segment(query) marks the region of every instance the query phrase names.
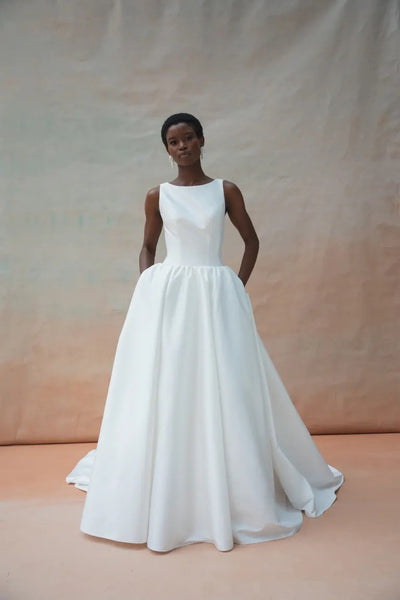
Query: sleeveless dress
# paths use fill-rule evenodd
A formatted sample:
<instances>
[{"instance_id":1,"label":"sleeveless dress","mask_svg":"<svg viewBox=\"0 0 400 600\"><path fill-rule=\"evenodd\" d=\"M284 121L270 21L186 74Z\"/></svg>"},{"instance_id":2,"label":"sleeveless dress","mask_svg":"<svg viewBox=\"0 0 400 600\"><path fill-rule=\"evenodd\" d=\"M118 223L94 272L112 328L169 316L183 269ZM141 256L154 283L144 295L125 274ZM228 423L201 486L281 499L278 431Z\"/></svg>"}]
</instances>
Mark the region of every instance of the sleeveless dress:
<instances>
[{"instance_id":1,"label":"sleeveless dress","mask_svg":"<svg viewBox=\"0 0 400 600\"><path fill-rule=\"evenodd\" d=\"M204 185L183 187L164 182L160 187L159 208L163 222L167 254L165 260L144 270L138 278L118 341L97 446L79 461L65 481L86 492L80 530L90 535L128 543L146 543L151 550L162 552L196 542L212 542L219 551L230 551L235 544L249 544L291 536L301 528L303 514L316 518L331 506L344 479L342 473L325 462L294 406L257 331L250 299L239 277L221 259L225 214L223 180L216 179Z\"/></svg>"}]
</instances>

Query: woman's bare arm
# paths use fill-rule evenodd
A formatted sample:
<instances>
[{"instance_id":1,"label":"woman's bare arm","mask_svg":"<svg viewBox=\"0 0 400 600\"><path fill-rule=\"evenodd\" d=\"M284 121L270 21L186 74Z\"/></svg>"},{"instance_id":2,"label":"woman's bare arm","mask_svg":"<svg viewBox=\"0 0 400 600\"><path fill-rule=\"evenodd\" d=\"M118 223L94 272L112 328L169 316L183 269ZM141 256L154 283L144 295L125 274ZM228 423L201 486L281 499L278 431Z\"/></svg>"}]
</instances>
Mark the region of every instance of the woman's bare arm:
<instances>
[{"instance_id":1,"label":"woman's bare arm","mask_svg":"<svg viewBox=\"0 0 400 600\"><path fill-rule=\"evenodd\" d=\"M154 264L157 244L161 233L163 224L161 215L159 209L159 186L154 188L153 188L147 193L145 201L145 217L144 236L142 248L139 255L139 269L141 273L147 268Z\"/></svg>"},{"instance_id":2,"label":"woman's bare arm","mask_svg":"<svg viewBox=\"0 0 400 600\"><path fill-rule=\"evenodd\" d=\"M239 188L233 183L225 180L223 183L225 198L227 212L232 223L238 230L245 244L245 248L238 275L242 281L244 286L247 282L255 265L259 249L259 240L250 217L247 212L242 194Z\"/></svg>"}]
</instances>

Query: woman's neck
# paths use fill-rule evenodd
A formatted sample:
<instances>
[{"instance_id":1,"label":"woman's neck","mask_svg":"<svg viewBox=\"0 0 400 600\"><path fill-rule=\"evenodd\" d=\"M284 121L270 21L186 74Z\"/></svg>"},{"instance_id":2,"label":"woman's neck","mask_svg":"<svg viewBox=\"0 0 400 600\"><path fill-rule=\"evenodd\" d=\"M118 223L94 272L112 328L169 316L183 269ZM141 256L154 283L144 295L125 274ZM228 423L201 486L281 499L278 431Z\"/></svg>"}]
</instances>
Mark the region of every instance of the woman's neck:
<instances>
[{"instance_id":1,"label":"woman's neck","mask_svg":"<svg viewBox=\"0 0 400 600\"><path fill-rule=\"evenodd\" d=\"M178 172L177 176L173 181L176 185L189 186L197 185L211 181L211 178L206 175L203 170L200 163L189 166L178 166Z\"/></svg>"}]
</instances>

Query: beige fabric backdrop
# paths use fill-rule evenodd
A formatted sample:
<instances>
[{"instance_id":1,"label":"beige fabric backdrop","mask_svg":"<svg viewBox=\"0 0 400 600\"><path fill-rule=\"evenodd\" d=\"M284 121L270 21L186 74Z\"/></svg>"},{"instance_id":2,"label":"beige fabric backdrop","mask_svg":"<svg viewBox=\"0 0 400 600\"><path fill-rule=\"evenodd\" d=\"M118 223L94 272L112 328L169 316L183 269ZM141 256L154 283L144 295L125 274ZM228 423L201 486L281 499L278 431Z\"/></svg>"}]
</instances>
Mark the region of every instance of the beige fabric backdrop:
<instances>
[{"instance_id":1,"label":"beige fabric backdrop","mask_svg":"<svg viewBox=\"0 0 400 600\"><path fill-rule=\"evenodd\" d=\"M148 188L173 177L159 137L160 124L171 112L192 111L204 122L206 141L204 166L209 175L235 181L241 188L261 241L260 256L248 285L259 332L299 412L312 433L341 432L399 431L400 259L400 194L399 3L395 0L274 0L169 0L98 0L72 1L17 0L0 3L0 153L2 216L1 443L96 441L99 429L116 345L137 277L144 222L143 201ZM238 234L227 219L224 250L224 261L237 270L244 246ZM161 261L166 253L162 238L156 260Z\"/></svg>"}]
</instances>

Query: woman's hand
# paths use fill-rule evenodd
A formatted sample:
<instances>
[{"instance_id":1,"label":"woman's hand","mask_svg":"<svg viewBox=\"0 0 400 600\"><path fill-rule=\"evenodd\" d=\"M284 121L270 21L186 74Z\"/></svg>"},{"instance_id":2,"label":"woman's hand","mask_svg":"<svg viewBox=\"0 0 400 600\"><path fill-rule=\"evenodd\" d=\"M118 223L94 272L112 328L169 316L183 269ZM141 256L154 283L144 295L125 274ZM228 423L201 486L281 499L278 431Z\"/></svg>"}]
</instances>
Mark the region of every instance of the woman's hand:
<instances>
[{"instance_id":1,"label":"woman's hand","mask_svg":"<svg viewBox=\"0 0 400 600\"><path fill-rule=\"evenodd\" d=\"M223 185L225 197L226 210L232 223L238 230L245 244L245 248L238 275L244 286L247 282L255 265L259 249L259 240L250 217L247 212L242 194L239 188L234 183L224 180Z\"/></svg>"},{"instance_id":2,"label":"woman's hand","mask_svg":"<svg viewBox=\"0 0 400 600\"><path fill-rule=\"evenodd\" d=\"M153 265L155 260L156 249L159 237L161 233L163 225L162 218L159 209L159 185L158 187L153 188L147 193L145 201L145 214L146 218L144 228L144 238L142 248L139 255L139 269L141 274L148 267Z\"/></svg>"}]
</instances>

